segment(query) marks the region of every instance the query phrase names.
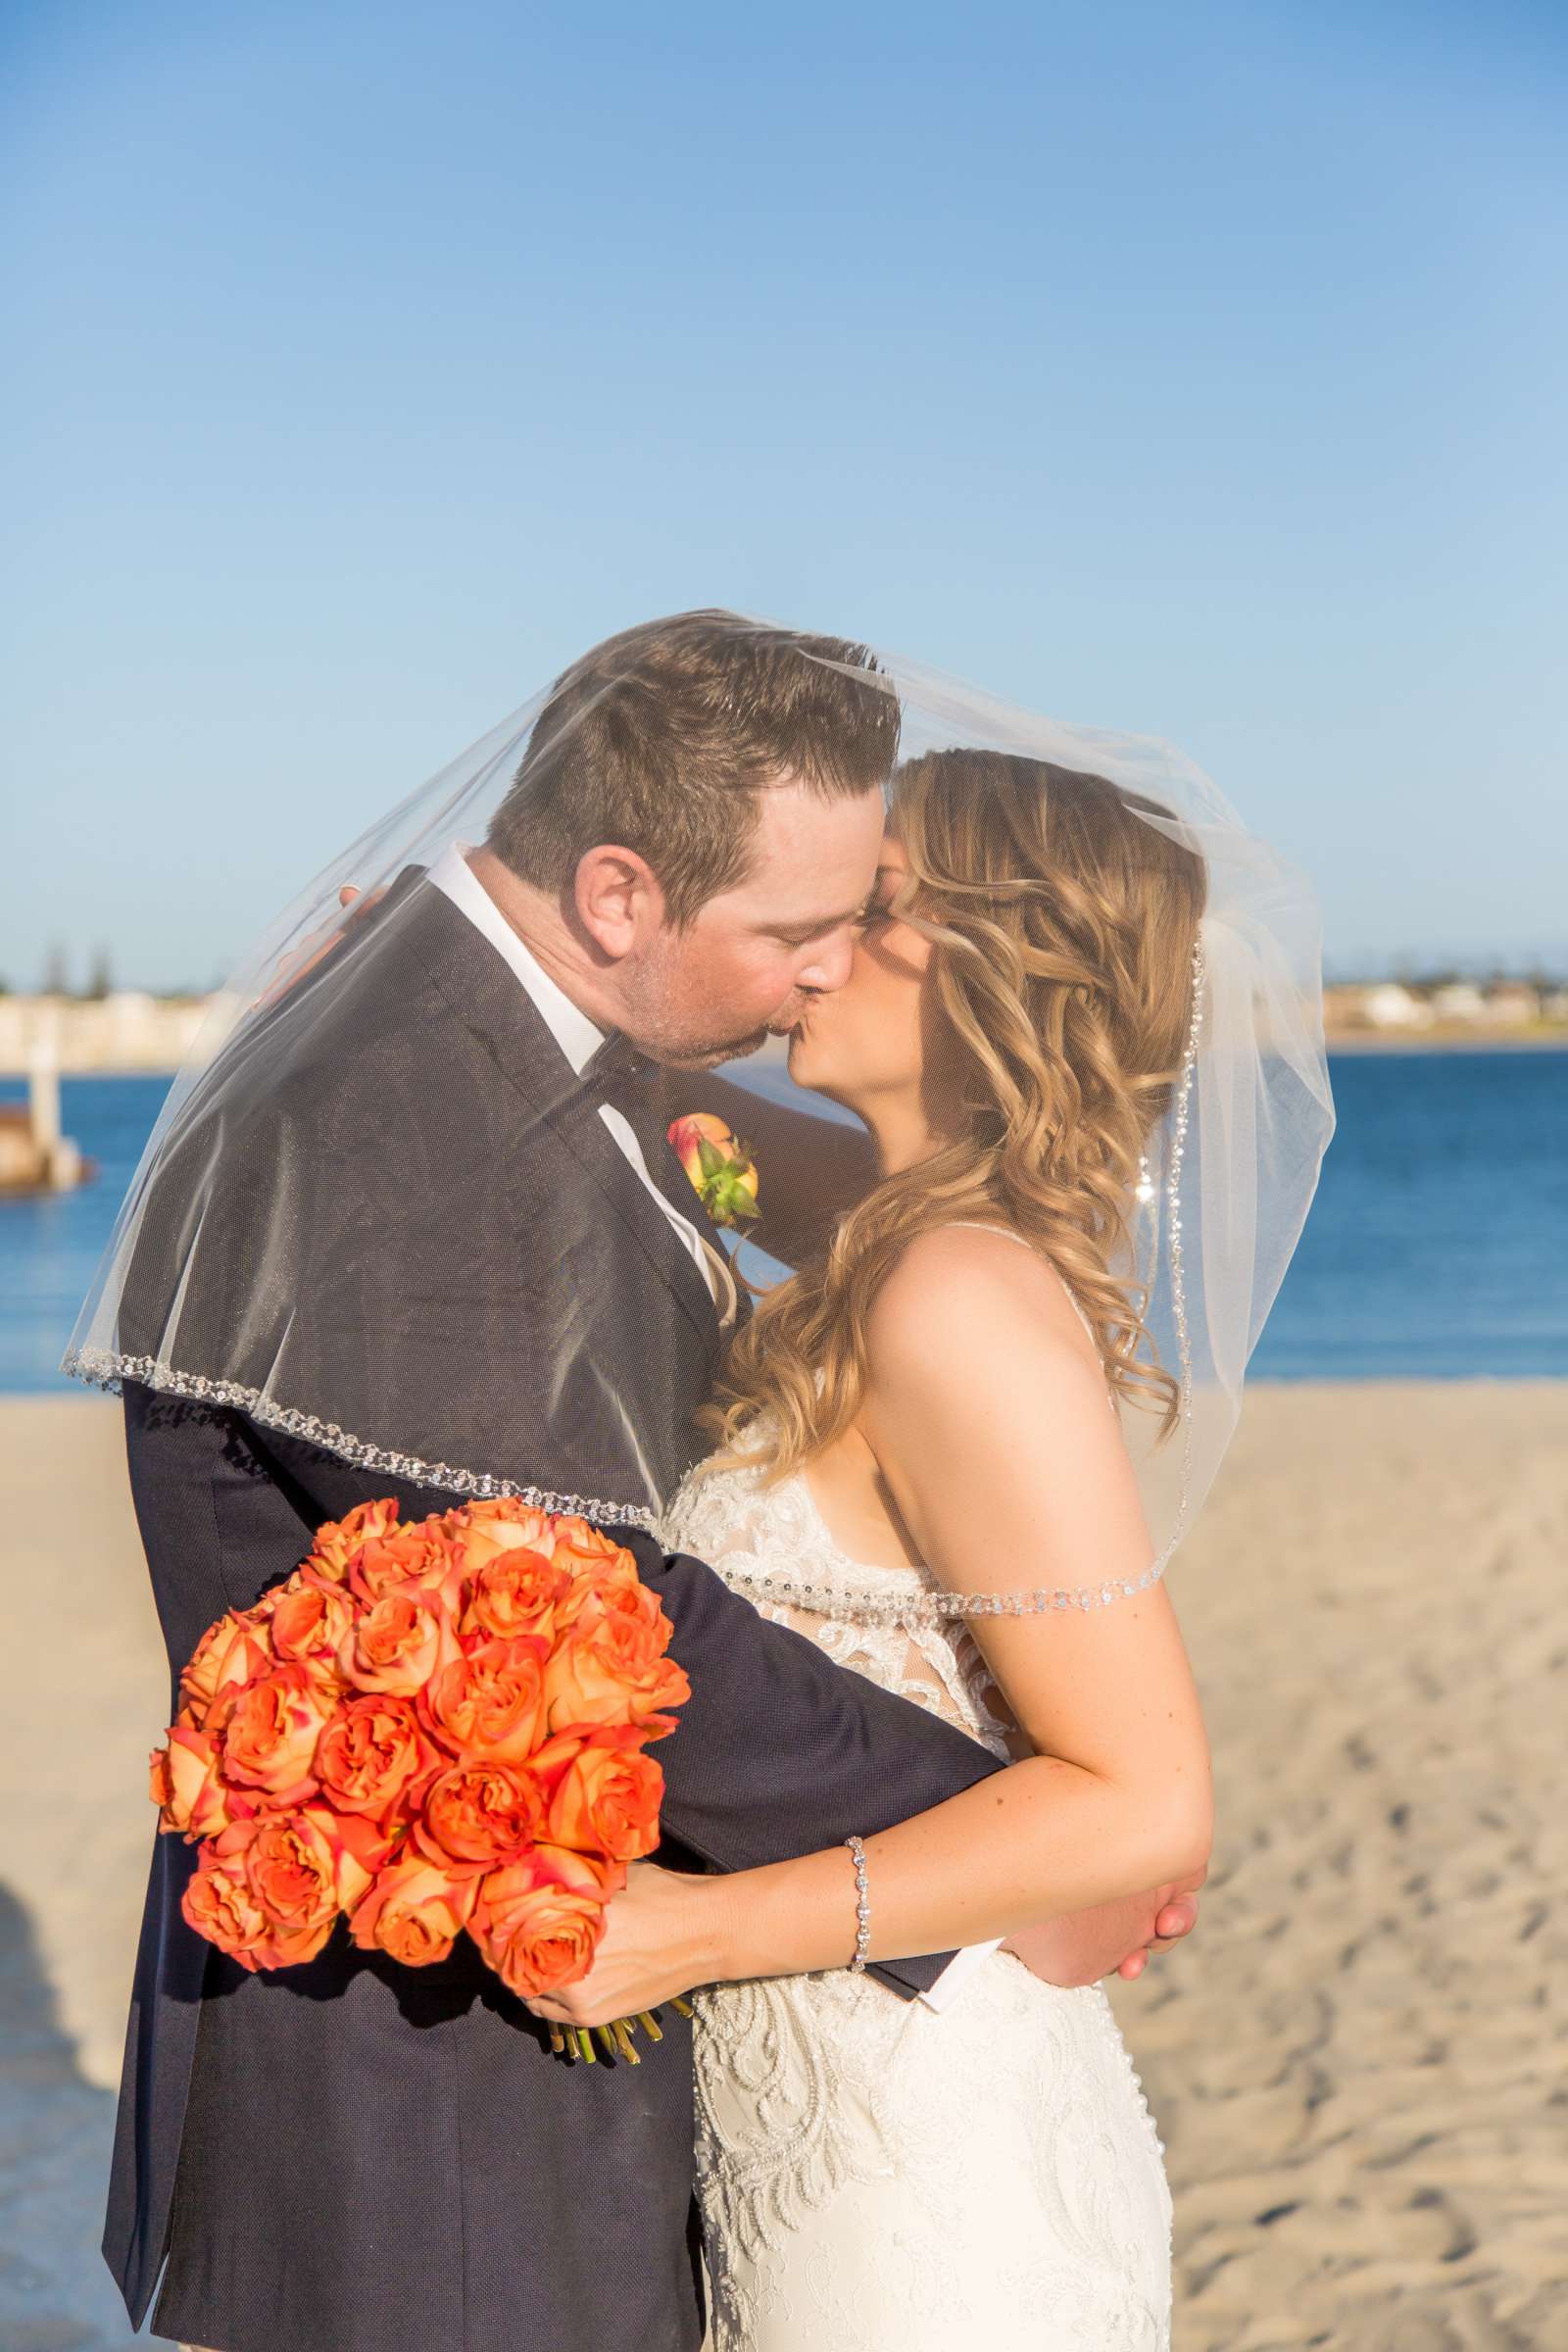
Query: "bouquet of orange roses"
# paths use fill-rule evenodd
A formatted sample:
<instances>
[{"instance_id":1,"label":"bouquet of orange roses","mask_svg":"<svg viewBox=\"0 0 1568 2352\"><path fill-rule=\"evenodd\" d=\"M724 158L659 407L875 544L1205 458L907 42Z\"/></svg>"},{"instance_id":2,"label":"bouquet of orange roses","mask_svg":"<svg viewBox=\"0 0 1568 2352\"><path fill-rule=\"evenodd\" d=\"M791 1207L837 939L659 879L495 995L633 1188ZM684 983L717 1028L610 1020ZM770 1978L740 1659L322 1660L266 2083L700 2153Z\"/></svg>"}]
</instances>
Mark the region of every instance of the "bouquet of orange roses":
<instances>
[{"instance_id":1,"label":"bouquet of orange roses","mask_svg":"<svg viewBox=\"0 0 1568 2352\"><path fill-rule=\"evenodd\" d=\"M585 1976L627 1864L657 1846L663 1776L645 1748L670 1730L690 1685L667 1651L672 1628L629 1552L585 1523L507 1498L474 1502L414 1524L400 1522L394 1500L372 1501L319 1530L312 1553L286 1581L210 1627L181 1676L179 1716L151 1761L151 1791L164 1829L201 1846L182 1908L190 1927L249 1970L285 1968L315 1958L344 1916L356 1944L416 1967L443 1959L463 1933L514 1992L534 1998ZM603 2046L636 2060L626 2023L599 2031ZM575 2049L592 2060L593 2042L578 2033Z\"/></svg>"}]
</instances>

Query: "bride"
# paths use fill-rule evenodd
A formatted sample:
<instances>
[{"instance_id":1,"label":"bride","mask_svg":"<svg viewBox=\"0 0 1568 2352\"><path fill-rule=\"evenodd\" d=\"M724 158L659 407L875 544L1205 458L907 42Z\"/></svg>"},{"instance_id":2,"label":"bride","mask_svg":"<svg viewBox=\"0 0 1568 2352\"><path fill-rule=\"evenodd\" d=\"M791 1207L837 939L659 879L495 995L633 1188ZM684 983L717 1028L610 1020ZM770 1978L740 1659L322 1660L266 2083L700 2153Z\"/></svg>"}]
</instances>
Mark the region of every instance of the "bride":
<instances>
[{"instance_id":1,"label":"bride","mask_svg":"<svg viewBox=\"0 0 1568 2352\"><path fill-rule=\"evenodd\" d=\"M942 2352L989 2340L1058 2352L1169 2346L1172 2208L1156 2130L1101 1984L1045 1983L998 1939L1159 1884L1200 1879L1213 1830L1209 1764L1199 1699L1122 1432L1120 1405L1151 1404L1167 1434L1184 1418L1180 1384L1160 1363L1114 1251L1138 1214L1141 1157L1191 1076L1199 1021L1206 866L1147 799L1092 774L999 752L943 751L908 760L897 775L888 840L846 987L815 999L790 1038L790 1077L858 1115L876 1148L876 1178L795 1273L764 1296L732 1344L709 1420L717 1449L682 1483L662 1534L846 1664L937 1711L1013 1765L961 1796L865 1841L721 1879L634 1867L588 1979L539 2014L591 2025L695 1986L699 2176L717 2352ZM989 1946L951 2004L900 2001L858 1963L958 1946Z\"/></svg>"}]
</instances>

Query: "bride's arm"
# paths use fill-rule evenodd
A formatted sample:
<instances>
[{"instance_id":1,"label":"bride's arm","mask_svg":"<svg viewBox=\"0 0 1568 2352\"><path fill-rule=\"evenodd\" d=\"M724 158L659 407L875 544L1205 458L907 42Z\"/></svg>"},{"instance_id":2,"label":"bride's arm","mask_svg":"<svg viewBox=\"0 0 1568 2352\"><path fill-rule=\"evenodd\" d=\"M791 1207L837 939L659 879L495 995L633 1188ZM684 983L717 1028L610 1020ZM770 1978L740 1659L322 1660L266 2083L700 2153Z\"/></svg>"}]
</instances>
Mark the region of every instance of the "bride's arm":
<instances>
[{"instance_id":1,"label":"bride's arm","mask_svg":"<svg viewBox=\"0 0 1568 2352\"><path fill-rule=\"evenodd\" d=\"M993 1938L1200 1872L1208 1857L1213 1808L1206 1741L1190 1665L1162 1582L1101 1608L969 1620L1011 1710L1038 1752L940 1805L865 1840L870 1891L870 1954L888 1959ZM1001 1238L947 1229L912 1244L875 1301L867 1329L869 1386L861 1423L919 1552L953 1590L988 1593L1136 1580L1152 1556L1136 1484L1093 1349L1053 1269ZM648 1870L615 1905L594 1974L563 2012L589 2023L695 1983L842 1966L854 1949L854 1880L848 1851L838 1848L720 1879L687 1882Z\"/></svg>"}]
</instances>

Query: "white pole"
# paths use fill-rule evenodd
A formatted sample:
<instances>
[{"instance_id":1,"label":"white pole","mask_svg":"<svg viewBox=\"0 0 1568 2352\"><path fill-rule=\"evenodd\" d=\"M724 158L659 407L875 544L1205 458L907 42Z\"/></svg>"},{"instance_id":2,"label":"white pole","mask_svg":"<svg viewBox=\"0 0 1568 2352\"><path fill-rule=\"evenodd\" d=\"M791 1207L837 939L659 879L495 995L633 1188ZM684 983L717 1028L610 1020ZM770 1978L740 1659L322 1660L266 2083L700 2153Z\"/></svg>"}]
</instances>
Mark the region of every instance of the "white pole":
<instances>
[{"instance_id":1,"label":"white pole","mask_svg":"<svg viewBox=\"0 0 1568 2352\"><path fill-rule=\"evenodd\" d=\"M51 1160L61 1142L61 1115L58 1059L52 1039L40 1039L30 1057L29 1076L29 1124L34 1147L45 1161Z\"/></svg>"},{"instance_id":2,"label":"white pole","mask_svg":"<svg viewBox=\"0 0 1568 2352\"><path fill-rule=\"evenodd\" d=\"M56 1190L69 1190L80 1181L80 1156L74 1143L62 1138L60 1092L58 1015L49 1018L39 1029L29 1060L28 1122L38 1180Z\"/></svg>"}]
</instances>

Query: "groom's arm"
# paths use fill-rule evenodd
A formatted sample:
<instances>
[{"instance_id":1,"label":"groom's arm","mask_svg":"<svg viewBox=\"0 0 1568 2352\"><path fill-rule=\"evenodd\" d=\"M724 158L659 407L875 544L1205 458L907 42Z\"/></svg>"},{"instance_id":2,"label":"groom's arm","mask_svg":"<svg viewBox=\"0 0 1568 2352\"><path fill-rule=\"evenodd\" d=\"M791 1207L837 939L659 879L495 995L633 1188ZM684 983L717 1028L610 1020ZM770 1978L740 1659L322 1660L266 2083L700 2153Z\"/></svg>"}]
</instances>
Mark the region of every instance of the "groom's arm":
<instances>
[{"instance_id":1,"label":"groom's arm","mask_svg":"<svg viewBox=\"0 0 1568 2352\"><path fill-rule=\"evenodd\" d=\"M837 1845L854 1831L867 1837L932 1807L1004 1767L986 1749L928 1710L837 1664L812 1640L764 1618L705 1564L684 1554L664 1554L650 1537L617 1531L634 1551L643 1580L659 1592L674 1628L672 1653L690 1677L692 1695L679 1712L678 1727L655 1751L666 1777L662 1820L668 1836L721 1870L730 1872ZM931 1988L955 1955L950 1952L871 1965L896 1989L909 1995ZM854 1880L846 1855L846 1958L854 1944Z\"/></svg>"}]
</instances>

